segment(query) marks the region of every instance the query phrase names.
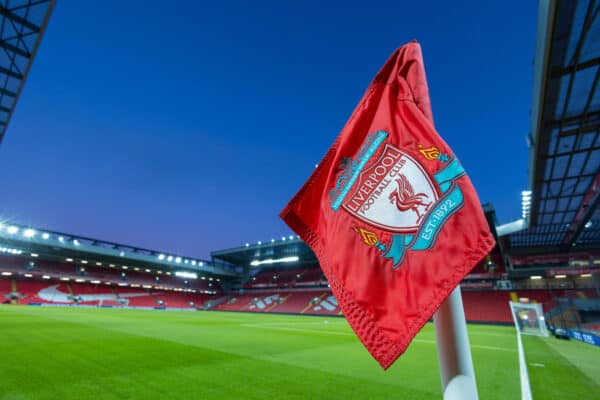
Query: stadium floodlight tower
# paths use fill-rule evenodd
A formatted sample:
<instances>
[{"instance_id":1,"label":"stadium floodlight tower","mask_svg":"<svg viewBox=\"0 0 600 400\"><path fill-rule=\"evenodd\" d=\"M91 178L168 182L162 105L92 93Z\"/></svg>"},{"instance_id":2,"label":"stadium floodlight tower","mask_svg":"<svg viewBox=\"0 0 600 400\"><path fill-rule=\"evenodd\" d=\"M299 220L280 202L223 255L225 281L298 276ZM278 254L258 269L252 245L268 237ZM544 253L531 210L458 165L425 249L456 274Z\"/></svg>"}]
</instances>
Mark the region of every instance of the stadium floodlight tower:
<instances>
[{"instance_id":1,"label":"stadium floodlight tower","mask_svg":"<svg viewBox=\"0 0 600 400\"><path fill-rule=\"evenodd\" d=\"M509 302L514 322L518 333L522 334L542 336L548 337L548 331L543 314L542 305L538 303Z\"/></svg>"}]
</instances>

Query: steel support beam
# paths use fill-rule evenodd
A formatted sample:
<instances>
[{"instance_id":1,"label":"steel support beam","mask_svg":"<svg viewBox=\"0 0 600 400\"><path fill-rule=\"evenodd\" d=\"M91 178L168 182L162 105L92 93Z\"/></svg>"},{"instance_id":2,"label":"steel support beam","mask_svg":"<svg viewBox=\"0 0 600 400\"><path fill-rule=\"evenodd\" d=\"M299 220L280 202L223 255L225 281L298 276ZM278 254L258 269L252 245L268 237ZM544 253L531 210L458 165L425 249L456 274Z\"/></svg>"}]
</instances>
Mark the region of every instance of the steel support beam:
<instances>
[{"instance_id":1,"label":"steel support beam","mask_svg":"<svg viewBox=\"0 0 600 400\"><path fill-rule=\"evenodd\" d=\"M32 31L36 32L40 32L41 27L37 26L26 19L19 16L19 15L15 14L9 9L0 4L0 15L1 15L10 20L27 28Z\"/></svg>"},{"instance_id":2,"label":"steel support beam","mask_svg":"<svg viewBox=\"0 0 600 400\"><path fill-rule=\"evenodd\" d=\"M599 171L583 199L583 200L577 212L573 221L570 225L563 241L562 246L564 250L570 249L577 239L585 227L585 225L600 202L600 173Z\"/></svg>"},{"instance_id":3,"label":"steel support beam","mask_svg":"<svg viewBox=\"0 0 600 400\"><path fill-rule=\"evenodd\" d=\"M30 58L31 54L28 52L20 48L10 44L4 40L0 40L0 48L2 48L26 58Z\"/></svg>"}]
</instances>

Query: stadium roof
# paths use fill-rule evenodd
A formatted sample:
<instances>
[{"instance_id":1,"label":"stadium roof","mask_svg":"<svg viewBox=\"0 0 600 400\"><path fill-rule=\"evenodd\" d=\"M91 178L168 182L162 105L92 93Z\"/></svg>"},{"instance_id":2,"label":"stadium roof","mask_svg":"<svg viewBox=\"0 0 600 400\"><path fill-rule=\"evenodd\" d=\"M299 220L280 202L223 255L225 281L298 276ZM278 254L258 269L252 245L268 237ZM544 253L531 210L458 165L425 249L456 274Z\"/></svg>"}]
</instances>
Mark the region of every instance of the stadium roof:
<instances>
[{"instance_id":1,"label":"stadium roof","mask_svg":"<svg viewBox=\"0 0 600 400\"><path fill-rule=\"evenodd\" d=\"M25 253L33 253L43 259L66 261L67 258L79 264L82 260L138 267L156 269L162 269L166 271L185 270L225 277L237 277L242 271L236 271L236 268L230 265L220 264L196 258L187 257L166 252L162 252L85 237L13 224L0 223L0 255L5 254L19 255Z\"/></svg>"},{"instance_id":2,"label":"stadium roof","mask_svg":"<svg viewBox=\"0 0 600 400\"><path fill-rule=\"evenodd\" d=\"M534 67L534 90L531 117L530 187L532 192L529 229L510 235L508 242L510 254L521 254L578 251L600 247L600 213L597 208L600 198L600 96L598 89L600 74L600 3L593 0L569 1L565 0L551 1L540 1L538 20L537 44Z\"/></svg>"},{"instance_id":3,"label":"stadium roof","mask_svg":"<svg viewBox=\"0 0 600 400\"><path fill-rule=\"evenodd\" d=\"M9 0L0 2L0 133L0 143L1 143L34 59L56 0Z\"/></svg>"},{"instance_id":4,"label":"stadium roof","mask_svg":"<svg viewBox=\"0 0 600 400\"><path fill-rule=\"evenodd\" d=\"M317 258L307 244L295 236L283 237L279 240L272 239L272 241L263 243L259 242L255 244L247 244L242 247L210 252L213 259L223 261L238 266L247 267L251 266L258 267L269 267L269 266L281 268L287 265L294 267L316 265L318 262Z\"/></svg>"},{"instance_id":5,"label":"stadium roof","mask_svg":"<svg viewBox=\"0 0 600 400\"><path fill-rule=\"evenodd\" d=\"M318 265L318 259L308 245L296 236L289 236L287 237L282 237L281 240L272 239L266 242L248 243L244 246L223 250L210 252L213 259L241 267L282 268L289 266L290 268L307 267ZM494 236L497 240L497 235L495 227L496 219L495 211L490 203L482 205L487 221Z\"/></svg>"}]
</instances>

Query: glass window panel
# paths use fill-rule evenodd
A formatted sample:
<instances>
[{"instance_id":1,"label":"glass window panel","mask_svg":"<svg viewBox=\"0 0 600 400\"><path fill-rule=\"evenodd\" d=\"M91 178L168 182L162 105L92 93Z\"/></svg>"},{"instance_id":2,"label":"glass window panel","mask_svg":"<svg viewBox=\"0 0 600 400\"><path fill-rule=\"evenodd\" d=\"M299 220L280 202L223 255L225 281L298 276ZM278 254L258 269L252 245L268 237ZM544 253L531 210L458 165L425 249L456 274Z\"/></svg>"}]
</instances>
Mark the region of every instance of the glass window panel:
<instances>
[{"instance_id":1,"label":"glass window panel","mask_svg":"<svg viewBox=\"0 0 600 400\"><path fill-rule=\"evenodd\" d=\"M548 149L550 154L554 154L555 150L555 148L559 132L559 129L557 128L553 128L550 133L550 141Z\"/></svg>"},{"instance_id":2,"label":"glass window panel","mask_svg":"<svg viewBox=\"0 0 600 400\"><path fill-rule=\"evenodd\" d=\"M565 196L566 195L571 195L575 189L578 181L578 178L571 178L566 180L564 185L562 191L561 195Z\"/></svg>"},{"instance_id":3,"label":"glass window panel","mask_svg":"<svg viewBox=\"0 0 600 400\"><path fill-rule=\"evenodd\" d=\"M577 150L586 149L590 148L592 146L596 132L595 131L591 131L586 133L582 135L577 146ZM596 92L600 92L600 91L596 91Z\"/></svg>"},{"instance_id":4,"label":"glass window panel","mask_svg":"<svg viewBox=\"0 0 600 400\"><path fill-rule=\"evenodd\" d=\"M566 211L570 198L568 197L561 197L558 202L558 204L556 210L559 211Z\"/></svg>"},{"instance_id":5,"label":"glass window panel","mask_svg":"<svg viewBox=\"0 0 600 400\"><path fill-rule=\"evenodd\" d=\"M583 199L583 196L581 195L577 196L574 196L571 200L569 207L569 210L578 210L580 206Z\"/></svg>"},{"instance_id":6,"label":"glass window panel","mask_svg":"<svg viewBox=\"0 0 600 400\"><path fill-rule=\"evenodd\" d=\"M564 213L560 212L556 213L555 213L552 219L552 223L555 224L561 223L564 215Z\"/></svg>"},{"instance_id":7,"label":"glass window panel","mask_svg":"<svg viewBox=\"0 0 600 400\"><path fill-rule=\"evenodd\" d=\"M573 155L571 160L571 164L569 166L568 176L572 177L575 176L579 176L581 173L583 166L584 163L587 156L586 152L582 152L584 153L578 153Z\"/></svg>"},{"instance_id":8,"label":"glass window panel","mask_svg":"<svg viewBox=\"0 0 600 400\"><path fill-rule=\"evenodd\" d=\"M587 175L588 174L596 174L598 171L600 167L600 149L592 152L583 171L583 174Z\"/></svg>"},{"instance_id":9,"label":"glass window panel","mask_svg":"<svg viewBox=\"0 0 600 400\"><path fill-rule=\"evenodd\" d=\"M585 20L589 3L589 0L575 2L576 7L573 19L572 25L567 21L568 17L565 15L558 18L558 22L566 29L568 26L572 26L572 30L569 36L569 41L564 62L568 65L570 63L574 56ZM565 12L564 14L570 14Z\"/></svg>"},{"instance_id":10,"label":"glass window panel","mask_svg":"<svg viewBox=\"0 0 600 400\"><path fill-rule=\"evenodd\" d=\"M597 66L581 70L576 73L569 99L568 98L568 103L566 116L569 117L583 114L586 105L591 92L590 92L595 75L598 68Z\"/></svg>"},{"instance_id":11,"label":"glass window panel","mask_svg":"<svg viewBox=\"0 0 600 400\"><path fill-rule=\"evenodd\" d=\"M562 178L565 174L566 167L567 165L567 161L569 157L565 155L565 156L556 157L555 160L554 167L552 175L552 179Z\"/></svg>"},{"instance_id":12,"label":"glass window panel","mask_svg":"<svg viewBox=\"0 0 600 400\"><path fill-rule=\"evenodd\" d=\"M550 179L550 174L552 170L553 160L553 158L548 158L545 163L545 170L544 179L546 180Z\"/></svg>"},{"instance_id":13,"label":"glass window panel","mask_svg":"<svg viewBox=\"0 0 600 400\"><path fill-rule=\"evenodd\" d=\"M593 178L591 176L587 176L589 177L581 178L577 185L576 189L574 190L573 194L577 195L586 193Z\"/></svg>"},{"instance_id":14,"label":"glass window panel","mask_svg":"<svg viewBox=\"0 0 600 400\"><path fill-rule=\"evenodd\" d=\"M570 135L565 137L561 137L559 141L559 148L557 149L557 153L567 153L572 151L576 140L577 135Z\"/></svg>"},{"instance_id":15,"label":"glass window panel","mask_svg":"<svg viewBox=\"0 0 600 400\"><path fill-rule=\"evenodd\" d=\"M548 201L547 199L546 205L545 212L550 213L550 212L554 212L556 208L556 200L554 199L549 199Z\"/></svg>"},{"instance_id":16,"label":"glass window panel","mask_svg":"<svg viewBox=\"0 0 600 400\"><path fill-rule=\"evenodd\" d=\"M549 196L557 196L561 193L559 193L562 181L554 181L550 183L549 194Z\"/></svg>"},{"instance_id":17,"label":"glass window panel","mask_svg":"<svg viewBox=\"0 0 600 400\"><path fill-rule=\"evenodd\" d=\"M570 74L565 74L560 80L560 85L558 98L556 102L555 115L554 119L561 119L563 114L563 110L568 89L569 84Z\"/></svg>"},{"instance_id":18,"label":"glass window panel","mask_svg":"<svg viewBox=\"0 0 600 400\"><path fill-rule=\"evenodd\" d=\"M580 62L585 62L600 56L600 21L597 16L593 21L592 25L589 29L582 47L580 58L579 57ZM597 12L597 5L596 10Z\"/></svg>"}]
</instances>

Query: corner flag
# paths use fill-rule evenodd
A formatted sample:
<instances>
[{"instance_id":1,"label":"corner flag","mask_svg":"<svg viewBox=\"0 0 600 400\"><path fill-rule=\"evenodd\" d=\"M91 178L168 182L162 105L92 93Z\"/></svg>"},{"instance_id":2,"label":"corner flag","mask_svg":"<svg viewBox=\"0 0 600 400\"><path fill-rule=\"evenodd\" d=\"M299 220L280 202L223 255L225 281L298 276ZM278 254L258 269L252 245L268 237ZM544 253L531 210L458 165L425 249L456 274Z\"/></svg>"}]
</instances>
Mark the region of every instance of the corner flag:
<instances>
[{"instance_id":1,"label":"corner flag","mask_svg":"<svg viewBox=\"0 0 600 400\"><path fill-rule=\"evenodd\" d=\"M395 51L374 79L342 131L312 175L281 213L281 217L314 251L348 322L372 356L386 369L403 353L417 333L461 280L493 247L494 243L476 193L459 160L434 129L428 91L420 46L414 41Z\"/></svg>"}]
</instances>

